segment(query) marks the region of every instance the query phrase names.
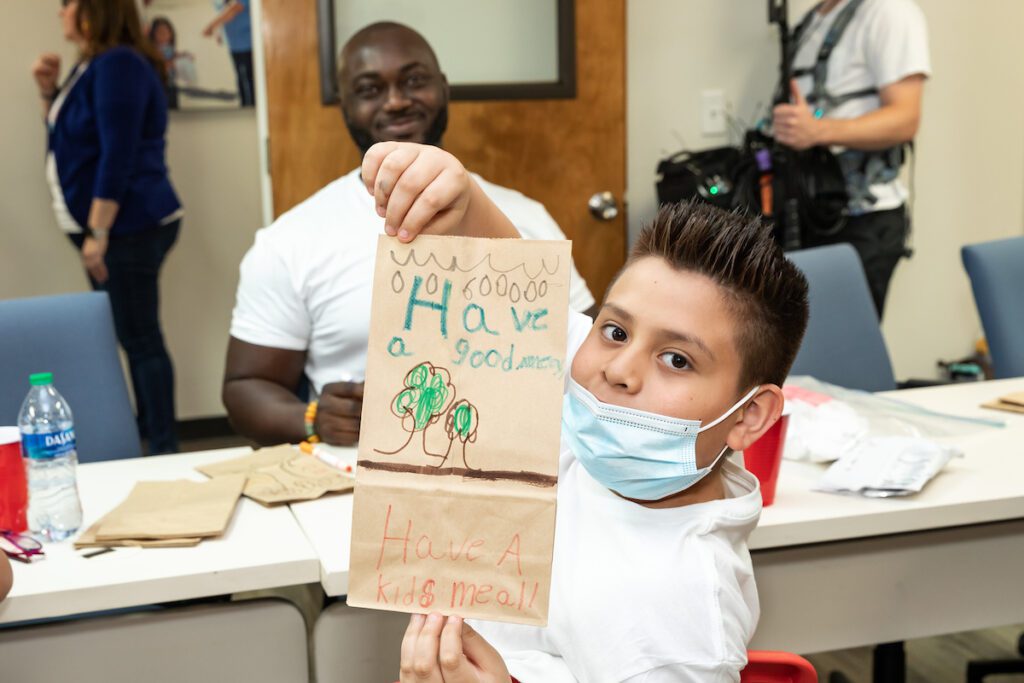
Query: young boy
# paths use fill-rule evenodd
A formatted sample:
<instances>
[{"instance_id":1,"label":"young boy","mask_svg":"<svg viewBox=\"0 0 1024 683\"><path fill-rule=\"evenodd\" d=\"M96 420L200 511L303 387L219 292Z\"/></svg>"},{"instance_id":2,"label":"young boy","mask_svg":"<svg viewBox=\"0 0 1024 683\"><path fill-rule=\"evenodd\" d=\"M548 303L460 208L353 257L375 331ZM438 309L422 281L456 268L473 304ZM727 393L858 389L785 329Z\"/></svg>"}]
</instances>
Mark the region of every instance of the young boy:
<instances>
[{"instance_id":1,"label":"young boy","mask_svg":"<svg viewBox=\"0 0 1024 683\"><path fill-rule=\"evenodd\" d=\"M758 520L762 503L756 478L723 457L752 445L778 418L784 405L780 388L799 347L808 317L806 281L757 221L700 204L665 207L641 234L627 262L611 286L598 317L575 354L563 410L563 433L549 623L546 628L482 622L474 630L457 617L413 615L402 645L401 683L624 681L634 683L738 681L760 611L746 539ZM363 175L387 205L386 188L406 179L399 163L379 165L370 151ZM471 210L489 213L470 188L450 189L447 196L464 197ZM459 232L458 218L448 216L444 231ZM570 340L581 322L578 317L570 323ZM418 225L405 235L414 238Z\"/></svg>"}]
</instances>

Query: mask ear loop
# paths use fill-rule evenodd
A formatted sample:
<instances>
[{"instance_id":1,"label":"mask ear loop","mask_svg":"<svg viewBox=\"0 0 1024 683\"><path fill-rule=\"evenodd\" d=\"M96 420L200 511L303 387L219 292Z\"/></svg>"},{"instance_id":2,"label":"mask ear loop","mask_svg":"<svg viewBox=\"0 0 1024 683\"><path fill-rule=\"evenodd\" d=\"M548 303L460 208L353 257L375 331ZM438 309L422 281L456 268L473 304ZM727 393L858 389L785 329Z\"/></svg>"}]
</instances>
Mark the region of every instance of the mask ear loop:
<instances>
[{"instance_id":1,"label":"mask ear loop","mask_svg":"<svg viewBox=\"0 0 1024 683\"><path fill-rule=\"evenodd\" d=\"M758 385L753 388L742 398L737 402L728 410L715 420L705 425L703 425L698 429L698 433L705 431L719 424L726 419L757 393L761 389L760 385Z\"/></svg>"},{"instance_id":2,"label":"mask ear loop","mask_svg":"<svg viewBox=\"0 0 1024 683\"><path fill-rule=\"evenodd\" d=\"M702 432L715 426L720 423L737 410L758 392L761 387L757 385L727 411L718 418L710 423L702 426L698 429L698 433ZM729 448L727 443L705 471L711 472L721 459Z\"/></svg>"},{"instance_id":3,"label":"mask ear loop","mask_svg":"<svg viewBox=\"0 0 1024 683\"><path fill-rule=\"evenodd\" d=\"M721 459L725 453L729 450L729 446L726 444L722 449L718 455L707 468L707 472L713 471L715 467Z\"/></svg>"}]
</instances>

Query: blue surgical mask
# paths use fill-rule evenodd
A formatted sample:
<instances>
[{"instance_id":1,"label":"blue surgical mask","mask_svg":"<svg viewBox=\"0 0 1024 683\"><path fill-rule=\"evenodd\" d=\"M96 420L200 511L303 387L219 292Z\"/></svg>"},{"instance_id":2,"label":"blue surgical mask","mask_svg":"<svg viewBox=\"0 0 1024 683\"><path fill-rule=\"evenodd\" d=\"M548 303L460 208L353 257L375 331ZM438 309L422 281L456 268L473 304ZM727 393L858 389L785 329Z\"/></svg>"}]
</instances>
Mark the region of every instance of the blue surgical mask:
<instances>
[{"instance_id":1,"label":"blue surgical mask","mask_svg":"<svg viewBox=\"0 0 1024 683\"><path fill-rule=\"evenodd\" d=\"M709 466L698 469L696 461L696 445L698 434L719 424L751 398L761 388L756 386L731 408L717 419L703 426L699 420L681 419L604 403L570 378L568 391L564 398L562 421L563 433L575 455L590 475L601 484L625 497L638 500L655 501L690 488L709 473L728 449L726 445Z\"/></svg>"}]
</instances>

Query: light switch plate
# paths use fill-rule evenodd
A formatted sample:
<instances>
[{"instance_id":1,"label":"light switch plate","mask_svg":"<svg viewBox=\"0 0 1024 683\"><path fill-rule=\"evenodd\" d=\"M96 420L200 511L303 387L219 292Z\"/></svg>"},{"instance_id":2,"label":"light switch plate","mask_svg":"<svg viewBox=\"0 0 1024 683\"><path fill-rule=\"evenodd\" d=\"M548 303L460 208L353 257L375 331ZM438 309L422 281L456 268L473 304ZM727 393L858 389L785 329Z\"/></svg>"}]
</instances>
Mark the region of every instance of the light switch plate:
<instances>
[{"instance_id":1,"label":"light switch plate","mask_svg":"<svg viewBox=\"0 0 1024 683\"><path fill-rule=\"evenodd\" d=\"M724 92L720 90L703 90L701 94L701 133L706 136L722 135L726 133L726 109Z\"/></svg>"}]
</instances>

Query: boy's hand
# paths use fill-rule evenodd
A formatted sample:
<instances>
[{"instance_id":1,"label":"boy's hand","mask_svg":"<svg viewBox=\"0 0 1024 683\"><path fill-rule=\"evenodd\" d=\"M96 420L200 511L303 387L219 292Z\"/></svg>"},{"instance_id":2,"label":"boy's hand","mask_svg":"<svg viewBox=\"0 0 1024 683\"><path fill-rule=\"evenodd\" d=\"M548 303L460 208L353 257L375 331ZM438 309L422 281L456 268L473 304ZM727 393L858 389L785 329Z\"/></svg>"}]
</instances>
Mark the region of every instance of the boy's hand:
<instances>
[{"instance_id":1,"label":"boy's hand","mask_svg":"<svg viewBox=\"0 0 1024 683\"><path fill-rule=\"evenodd\" d=\"M504 662L497 651L459 617L446 617L435 613L428 616L413 614L402 642L400 683L510 683L511 679Z\"/></svg>"},{"instance_id":2,"label":"boy's hand","mask_svg":"<svg viewBox=\"0 0 1024 683\"><path fill-rule=\"evenodd\" d=\"M466 170L454 156L436 147L403 142L385 142L374 145L365 155L362 166L362 177L369 192L374 195L378 214L385 218L385 230L389 236L398 236L401 241L410 241L422 232L452 233L461 222L469 203L471 180Z\"/></svg>"},{"instance_id":3,"label":"boy's hand","mask_svg":"<svg viewBox=\"0 0 1024 683\"><path fill-rule=\"evenodd\" d=\"M488 237L518 237L518 233L508 220L486 196L459 161L452 155L437 147L403 142L376 143L365 155L360 173L368 191L374 195L378 214L385 219L385 233L408 243L421 233L464 235Z\"/></svg>"}]
</instances>

